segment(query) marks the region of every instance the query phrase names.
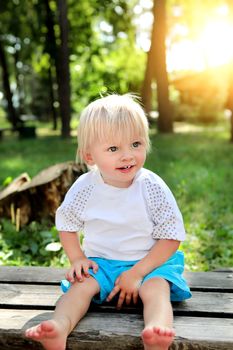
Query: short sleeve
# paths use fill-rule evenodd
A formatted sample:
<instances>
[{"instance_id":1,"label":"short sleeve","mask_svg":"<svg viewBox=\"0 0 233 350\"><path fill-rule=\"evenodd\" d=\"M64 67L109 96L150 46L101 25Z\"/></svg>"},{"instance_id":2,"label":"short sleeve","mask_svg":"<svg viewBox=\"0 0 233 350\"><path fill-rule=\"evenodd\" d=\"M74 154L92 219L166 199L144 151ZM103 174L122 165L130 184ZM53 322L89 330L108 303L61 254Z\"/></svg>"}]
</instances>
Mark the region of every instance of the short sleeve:
<instances>
[{"instance_id":1,"label":"short sleeve","mask_svg":"<svg viewBox=\"0 0 233 350\"><path fill-rule=\"evenodd\" d=\"M63 202L56 212L55 221L56 227L58 231L79 232L83 230L84 226L84 212L89 199L93 189L93 185L89 185L80 190L78 190L76 194L75 188L72 188L72 191L68 192Z\"/></svg>"},{"instance_id":2,"label":"short sleeve","mask_svg":"<svg viewBox=\"0 0 233 350\"><path fill-rule=\"evenodd\" d=\"M185 239L185 231L182 216L178 207L175 199L172 193L165 183L152 183L149 179L145 179L146 191L146 197L150 216L153 222L153 235L152 233L154 239L170 239L182 241Z\"/></svg>"}]
</instances>

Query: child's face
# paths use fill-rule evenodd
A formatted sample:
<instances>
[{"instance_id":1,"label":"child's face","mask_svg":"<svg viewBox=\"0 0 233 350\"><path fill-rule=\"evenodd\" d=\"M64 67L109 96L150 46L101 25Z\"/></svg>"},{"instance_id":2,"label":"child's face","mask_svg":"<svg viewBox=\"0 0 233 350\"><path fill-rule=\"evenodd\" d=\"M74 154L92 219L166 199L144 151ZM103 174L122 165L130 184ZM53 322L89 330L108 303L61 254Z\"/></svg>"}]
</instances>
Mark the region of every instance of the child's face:
<instances>
[{"instance_id":1,"label":"child's face","mask_svg":"<svg viewBox=\"0 0 233 350\"><path fill-rule=\"evenodd\" d=\"M146 149L145 142L141 138L137 136L127 141L112 140L100 141L95 142L90 148L88 153L85 156L86 163L89 165L96 165L100 171L100 172L105 183L116 187L125 188L129 187L132 183L135 176L139 169L143 167L146 157Z\"/></svg>"}]
</instances>

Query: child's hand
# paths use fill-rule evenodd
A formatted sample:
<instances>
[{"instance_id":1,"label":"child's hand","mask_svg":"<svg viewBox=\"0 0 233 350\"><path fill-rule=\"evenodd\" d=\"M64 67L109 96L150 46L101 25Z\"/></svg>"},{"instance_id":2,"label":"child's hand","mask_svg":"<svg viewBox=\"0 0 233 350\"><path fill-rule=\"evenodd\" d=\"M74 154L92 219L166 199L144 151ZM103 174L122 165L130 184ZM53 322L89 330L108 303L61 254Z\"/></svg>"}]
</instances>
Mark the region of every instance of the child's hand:
<instances>
[{"instance_id":1,"label":"child's hand","mask_svg":"<svg viewBox=\"0 0 233 350\"><path fill-rule=\"evenodd\" d=\"M129 305L133 299L134 304L136 304L138 299L139 290L141 283L143 277L140 275L134 270L130 269L130 270L123 272L117 279L115 283L115 286L107 298L107 301L110 301L114 296L120 292L117 305L117 308L120 309L125 301L127 305Z\"/></svg>"},{"instance_id":2,"label":"child's hand","mask_svg":"<svg viewBox=\"0 0 233 350\"><path fill-rule=\"evenodd\" d=\"M76 279L79 282L81 282L85 279L83 278L87 278L90 276L89 272L89 268L93 269L93 271L95 274L98 270L98 266L94 261L90 260L85 257L82 257L74 262L66 274L66 278L69 282L74 283Z\"/></svg>"}]
</instances>

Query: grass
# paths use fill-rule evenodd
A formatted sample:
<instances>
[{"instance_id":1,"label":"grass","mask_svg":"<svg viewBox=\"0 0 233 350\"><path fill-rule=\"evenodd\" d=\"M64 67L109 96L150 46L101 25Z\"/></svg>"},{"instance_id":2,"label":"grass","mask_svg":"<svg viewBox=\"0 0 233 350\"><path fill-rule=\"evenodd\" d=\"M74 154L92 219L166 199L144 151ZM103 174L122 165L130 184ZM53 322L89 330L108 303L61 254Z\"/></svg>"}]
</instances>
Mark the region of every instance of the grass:
<instances>
[{"instance_id":1,"label":"grass","mask_svg":"<svg viewBox=\"0 0 233 350\"><path fill-rule=\"evenodd\" d=\"M182 245L186 258L186 267L191 270L210 270L220 267L233 267L233 192L232 188L233 180L233 174L232 170L233 160L232 144L228 141L229 136L226 127L188 128L179 124L175 134L159 135L152 131L151 136L153 147L145 165L162 177L172 190L176 198L183 215L188 238ZM35 176L41 169L56 163L74 159L76 150L76 140L74 136L69 140L62 140L56 135L48 135L39 130L39 137L34 140L18 140L11 138L7 138L0 143L0 184L7 177L15 177L25 171L31 176ZM4 239L4 224L2 230L2 239ZM19 260L22 265L24 260ZM58 264L58 258L54 263ZM10 258L6 261L10 263ZM34 259L33 264L37 263Z\"/></svg>"},{"instance_id":2,"label":"grass","mask_svg":"<svg viewBox=\"0 0 233 350\"><path fill-rule=\"evenodd\" d=\"M76 137L67 140L63 140L57 135L45 136L40 136L35 139L26 139L18 140L14 137L10 138L5 138L4 141L0 142L0 184L2 184L5 178L9 176L14 178L23 172L27 172L32 177L38 173L41 170L51 165L62 162L75 159L76 149Z\"/></svg>"}]
</instances>

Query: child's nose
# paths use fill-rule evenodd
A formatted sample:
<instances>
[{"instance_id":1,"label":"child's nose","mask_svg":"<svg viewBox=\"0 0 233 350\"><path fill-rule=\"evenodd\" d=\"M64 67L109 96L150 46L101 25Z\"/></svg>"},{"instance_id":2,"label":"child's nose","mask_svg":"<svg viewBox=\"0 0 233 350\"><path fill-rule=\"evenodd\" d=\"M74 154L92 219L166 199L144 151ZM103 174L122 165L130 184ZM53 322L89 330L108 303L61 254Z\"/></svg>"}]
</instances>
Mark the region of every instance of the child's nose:
<instances>
[{"instance_id":1,"label":"child's nose","mask_svg":"<svg viewBox=\"0 0 233 350\"><path fill-rule=\"evenodd\" d=\"M133 157L133 155L131 151L127 151L123 152L121 159L122 157L122 160L131 160Z\"/></svg>"}]
</instances>

